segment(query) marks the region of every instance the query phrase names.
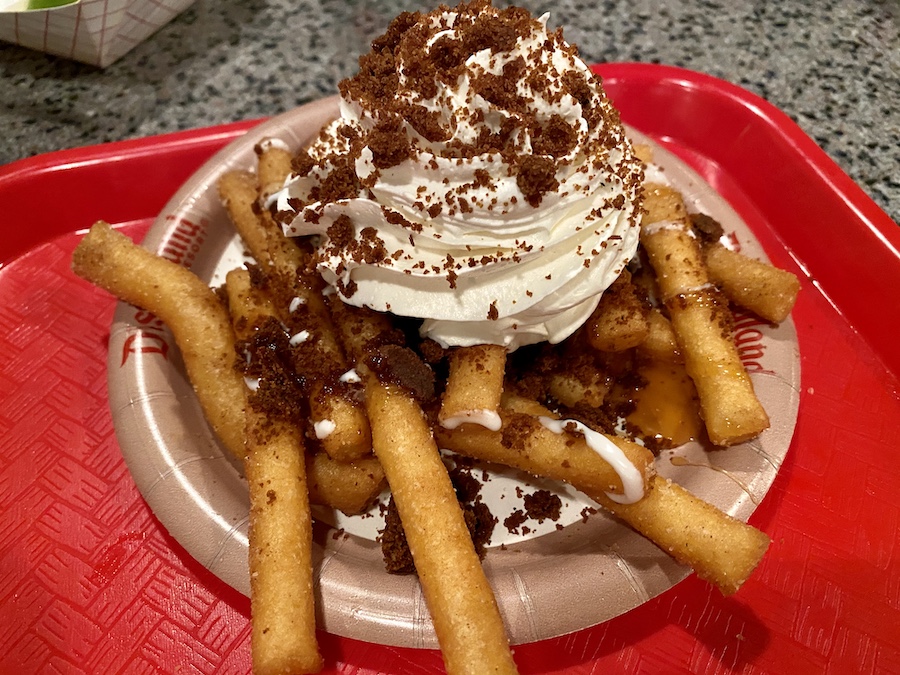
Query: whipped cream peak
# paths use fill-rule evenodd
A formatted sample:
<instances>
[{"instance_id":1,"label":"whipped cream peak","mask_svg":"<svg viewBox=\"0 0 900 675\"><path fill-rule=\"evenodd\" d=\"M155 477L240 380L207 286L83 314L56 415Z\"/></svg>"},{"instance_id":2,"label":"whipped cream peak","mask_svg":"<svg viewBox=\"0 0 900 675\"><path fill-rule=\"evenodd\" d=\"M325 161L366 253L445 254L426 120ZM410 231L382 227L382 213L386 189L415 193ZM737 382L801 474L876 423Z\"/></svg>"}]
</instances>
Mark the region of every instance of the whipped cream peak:
<instances>
[{"instance_id":1,"label":"whipped cream peak","mask_svg":"<svg viewBox=\"0 0 900 675\"><path fill-rule=\"evenodd\" d=\"M340 114L294 162L294 173L269 206L289 236L317 236L316 264L324 279L350 304L423 319L422 333L446 347L490 343L510 347L546 340L557 342L571 334L593 311L603 290L611 284L633 255L638 243L642 168L600 83L558 31L548 31L545 16L535 20L524 8L497 9L478 0L452 9L443 7L427 14L401 13L360 61L360 74L342 82Z\"/></svg>"}]
</instances>

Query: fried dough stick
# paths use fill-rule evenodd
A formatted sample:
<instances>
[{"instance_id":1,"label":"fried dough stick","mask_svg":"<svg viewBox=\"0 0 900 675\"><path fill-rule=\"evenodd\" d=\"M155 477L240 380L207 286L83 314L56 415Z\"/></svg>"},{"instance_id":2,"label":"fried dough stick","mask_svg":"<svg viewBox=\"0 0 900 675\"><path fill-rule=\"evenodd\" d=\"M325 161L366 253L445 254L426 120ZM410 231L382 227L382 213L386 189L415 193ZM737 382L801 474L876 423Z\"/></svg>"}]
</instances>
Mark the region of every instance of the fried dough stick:
<instances>
[{"instance_id":1,"label":"fried dough stick","mask_svg":"<svg viewBox=\"0 0 900 675\"><path fill-rule=\"evenodd\" d=\"M611 464L588 446L583 437L557 433L540 422L539 417L557 418L549 410L518 396L504 395L501 412L502 428L495 432L472 425L467 426L458 434L453 430L435 429L436 438L441 447L469 456L473 452L492 455L477 457L484 460L515 467L528 473L568 483L594 498L609 492L620 495L624 493L622 480ZM649 477L655 473L652 453L627 440L607 435L642 477L645 491L649 483ZM481 443L485 448L474 448Z\"/></svg>"},{"instance_id":2,"label":"fried dough stick","mask_svg":"<svg viewBox=\"0 0 900 675\"><path fill-rule=\"evenodd\" d=\"M434 440L430 426L418 402L408 393L396 385L383 383L365 366L367 354L386 344L397 343L390 320L375 311L350 307L333 296L330 307L346 351L354 359L366 385L366 406L371 425L374 451L384 469L431 616L448 673L516 673L499 610L476 553L454 490Z\"/></svg>"},{"instance_id":3,"label":"fried dough stick","mask_svg":"<svg viewBox=\"0 0 900 675\"><path fill-rule=\"evenodd\" d=\"M598 408L602 406L611 389L613 381L606 368L600 365L594 355L595 351L586 338L586 330L580 330L568 338L562 349L548 348L541 350L532 364L526 378L540 382L539 388L545 394L534 394L538 398L546 394L553 400L564 406L572 408L583 406Z\"/></svg>"},{"instance_id":4,"label":"fried dough stick","mask_svg":"<svg viewBox=\"0 0 900 675\"><path fill-rule=\"evenodd\" d=\"M292 169L291 165L292 155L285 145L276 140L270 139L264 139L255 148L258 158L257 174L258 178L258 190L260 197L264 199L282 188L286 179L290 174Z\"/></svg>"},{"instance_id":5,"label":"fried dough stick","mask_svg":"<svg viewBox=\"0 0 900 675\"><path fill-rule=\"evenodd\" d=\"M250 498L249 555L251 598L251 638L253 670L255 675L274 675L284 673L313 673L321 670L323 663L316 641L312 559L312 529L302 435L294 425L269 418L246 404L246 455L244 464ZM252 286L249 272L243 268L227 273L226 286L233 325L238 339L247 340L268 319L278 316L269 298Z\"/></svg>"},{"instance_id":6,"label":"fried dough stick","mask_svg":"<svg viewBox=\"0 0 900 675\"><path fill-rule=\"evenodd\" d=\"M597 499L598 503L682 564L691 567L699 577L714 585L726 596L736 592L759 564L770 542L766 534L728 515L692 494L674 482L655 475L648 496L633 504L618 504L607 499Z\"/></svg>"},{"instance_id":7,"label":"fried dough stick","mask_svg":"<svg viewBox=\"0 0 900 675\"><path fill-rule=\"evenodd\" d=\"M211 289L192 272L137 245L103 221L95 224L74 251L72 267L75 274L106 290L122 300L152 312L169 327L182 354L189 379L193 385L207 420L229 451L237 458L244 457L244 382L235 368L235 340L228 313Z\"/></svg>"},{"instance_id":8,"label":"fried dough stick","mask_svg":"<svg viewBox=\"0 0 900 675\"><path fill-rule=\"evenodd\" d=\"M718 446L734 445L756 436L769 426L768 416L755 394L752 383L741 362L731 335L731 316L724 298L711 283L703 261L699 245L691 231L687 213L680 194L668 186L648 184L645 191L645 208L647 212L642 225L640 239L651 265L656 273L662 300L667 307L688 374L694 382L699 396L702 414L710 440Z\"/></svg>"},{"instance_id":9,"label":"fried dough stick","mask_svg":"<svg viewBox=\"0 0 900 675\"><path fill-rule=\"evenodd\" d=\"M683 363L683 358L675 334L670 321L656 308L652 308L648 316L648 337L637 348L638 352L651 360L674 363Z\"/></svg>"},{"instance_id":10,"label":"fried dough stick","mask_svg":"<svg viewBox=\"0 0 900 675\"><path fill-rule=\"evenodd\" d=\"M495 430L499 428L500 422L498 413L503 387L506 359L506 348L498 345L478 345L452 350L449 357L449 371L446 386L438 416L439 423L444 427L453 428L465 422L476 423Z\"/></svg>"},{"instance_id":11,"label":"fried dough stick","mask_svg":"<svg viewBox=\"0 0 900 675\"><path fill-rule=\"evenodd\" d=\"M767 263L728 249L719 243L706 243L703 247L704 260L712 280L732 302L753 312L758 316L773 323L780 323L790 314L800 289L800 283L796 276L789 272L773 266Z\"/></svg>"},{"instance_id":12,"label":"fried dough stick","mask_svg":"<svg viewBox=\"0 0 900 675\"><path fill-rule=\"evenodd\" d=\"M566 370L548 375L548 392L553 399L563 405L569 407L586 406L598 408L602 405L610 389L610 378L597 368L589 371L574 372Z\"/></svg>"},{"instance_id":13,"label":"fried dough stick","mask_svg":"<svg viewBox=\"0 0 900 675\"><path fill-rule=\"evenodd\" d=\"M349 515L357 515L362 513L371 505L384 489L386 482L383 469L375 456L369 456L346 462L335 460L323 451L307 454L306 465L310 503L331 507Z\"/></svg>"},{"instance_id":14,"label":"fried dough stick","mask_svg":"<svg viewBox=\"0 0 900 675\"><path fill-rule=\"evenodd\" d=\"M413 398L395 386L382 384L371 373L367 378L367 409L372 425L374 451L385 470L434 626L448 674L513 673L517 671L510 652L504 626L495 599L475 550L454 490L422 410Z\"/></svg>"},{"instance_id":15,"label":"fried dough stick","mask_svg":"<svg viewBox=\"0 0 900 675\"><path fill-rule=\"evenodd\" d=\"M236 459L243 460L245 453L244 437L245 421L244 397L245 384L235 368L235 339L230 317L211 289L190 271L135 244L127 237L101 221L94 225L73 252L72 268L76 274L120 299L153 313L168 325L184 358L187 373L207 420L228 452ZM358 513L379 494L384 479L378 460L365 458L350 465L316 456L307 459L311 500L350 513Z\"/></svg>"},{"instance_id":16,"label":"fried dough stick","mask_svg":"<svg viewBox=\"0 0 900 675\"><path fill-rule=\"evenodd\" d=\"M254 259L267 272L293 276L303 261L303 254L293 242L287 240L273 221L262 218L258 211L257 202L259 195L259 188L256 175L247 171L234 170L222 174L217 185L220 199L225 207L238 233Z\"/></svg>"},{"instance_id":17,"label":"fried dough stick","mask_svg":"<svg viewBox=\"0 0 900 675\"><path fill-rule=\"evenodd\" d=\"M641 344L646 339L649 332L648 315L649 310L644 305L631 281L631 274L624 269L621 274L603 294L597 307L585 325L585 330L588 342L596 349L607 352L621 352Z\"/></svg>"},{"instance_id":18,"label":"fried dough stick","mask_svg":"<svg viewBox=\"0 0 900 675\"><path fill-rule=\"evenodd\" d=\"M519 452L504 442L504 431L494 432L470 425L455 431L439 430L438 440L442 447L474 459L512 466L537 476L561 478L581 491L681 563L690 566L698 576L715 585L725 596L734 593L758 565L769 543L767 535L700 500L676 484L653 475L644 497L633 504L621 504L607 497L605 481L598 486L593 467L587 466L579 449L586 444L576 436L566 440L552 453ZM553 416L548 410L532 400L504 396L504 427L524 417ZM566 467L567 475L559 476L561 465ZM618 439L620 446L629 442Z\"/></svg>"},{"instance_id":19,"label":"fried dough stick","mask_svg":"<svg viewBox=\"0 0 900 675\"><path fill-rule=\"evenodd\" d=\"M313 338L302 345L302 349L310 351L309 361L333 365L334 369L340 373L347 371L347 361L334 334L330 317L321 297L320 287L313 285L312 279L298 275L298 270L305 267L305 254L292 242L287 240L265 212L258 214L255 205L259 196L256 176L248 172L233 171L223 174L218 184L219 194L238 232L255 259L270 278L281 290L280 295L294 298L314 327ZM314 379L309 394L310 415L313 423L328 421L333 431L320 439L322 447L331 457L341 461L352 461L371 454L371 439L367 420L361 404L328 387L327 383ZM264 157L279 150L275 148L264 153ZM286 307L278 309L288 314Z\"/></svg>"}]
</instances>

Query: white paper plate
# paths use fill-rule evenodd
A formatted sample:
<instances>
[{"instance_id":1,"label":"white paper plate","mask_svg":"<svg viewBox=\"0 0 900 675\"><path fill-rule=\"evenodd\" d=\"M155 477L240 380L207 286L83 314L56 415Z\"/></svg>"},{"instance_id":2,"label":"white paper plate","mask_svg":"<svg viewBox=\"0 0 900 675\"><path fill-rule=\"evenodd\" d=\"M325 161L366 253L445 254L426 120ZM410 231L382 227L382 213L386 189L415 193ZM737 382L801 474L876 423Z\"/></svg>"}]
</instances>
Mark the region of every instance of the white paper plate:
<instances>
[{"instance_id":1,"label":"white paper plate","mask_svg":"<svg viewBox=\"0 0 900 675\"><path fill-rule=\"evenodd\" d=\"M242 477L208 427L186 376L172 337L152 316L120 303L111 330L109 360L110 397L116 430L125 460L141 492L167 530L196 559L237 590L248 594L247 533L248 496ZM576 507L560 531L550 522L537 536L489 550L484 565L513 643L533 642L591 626L626 612L673 586L690 573L642 537L600 512L583 522ZM788 450L796 421L799 396L799 356L795 328L790 320L775 328L751 319L738 321L738 336L757 392L773 423L759 439L723 451L707 452L695 442L661 455L657 462L658 471L733 516L746 521L768 490ZM378 543L365 536L341 534L320 521L314 535L319 625L330 633L383 644L435 648L437 643L416 577L387 575ZM309 141L338 110L335 98L310 104L273 119L229 145L202 167L169 202L143 242L148 248L187 266L210 283L241 259L241 246L214 189L218 177L229 169L255 169L254 146L264 138L278 138L295 148ZM690 211L701 211L718 219L747 254L766 258L749 229L724 200L690 168L665 150L654 146L654 158L672 184L683 192ZM500 521L492 544L500 544L503 518L519 504L502 498L493 511ZM654 144L630 129L633 139ZM483 490L496 490L493 480ZM369 522L358 531L373 530Z\"/></svg>"}]
</instances>

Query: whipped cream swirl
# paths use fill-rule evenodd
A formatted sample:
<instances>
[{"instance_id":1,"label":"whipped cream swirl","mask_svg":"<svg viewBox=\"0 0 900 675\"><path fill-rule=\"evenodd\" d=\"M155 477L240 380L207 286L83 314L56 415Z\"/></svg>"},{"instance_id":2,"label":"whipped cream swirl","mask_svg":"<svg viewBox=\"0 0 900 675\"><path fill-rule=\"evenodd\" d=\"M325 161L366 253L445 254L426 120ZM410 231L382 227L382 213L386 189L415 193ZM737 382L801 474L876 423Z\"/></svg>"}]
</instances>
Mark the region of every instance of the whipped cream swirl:
<instances>
[{"instance_id":1,"label":"whipped cream swirl","mask_svg":"<svg viewBox=\"0 0 900 675\"><path fill-rule=\"evenodd\" d=\"M525 10L472 3L458 9L400 15L360 62L360 74L341 83L340 118L324 128L315 142L294 160L295 172L269 205L290 236L317 235L317 267L346 303L423 319L421 332L446 347L489 343L514 348L539 341L558 342L572 333L591 315L600 297L632 257L638 244L642 168L600 83L558 31L547 31L546 16L534 20Z\"/></svg>"}]
</instances>

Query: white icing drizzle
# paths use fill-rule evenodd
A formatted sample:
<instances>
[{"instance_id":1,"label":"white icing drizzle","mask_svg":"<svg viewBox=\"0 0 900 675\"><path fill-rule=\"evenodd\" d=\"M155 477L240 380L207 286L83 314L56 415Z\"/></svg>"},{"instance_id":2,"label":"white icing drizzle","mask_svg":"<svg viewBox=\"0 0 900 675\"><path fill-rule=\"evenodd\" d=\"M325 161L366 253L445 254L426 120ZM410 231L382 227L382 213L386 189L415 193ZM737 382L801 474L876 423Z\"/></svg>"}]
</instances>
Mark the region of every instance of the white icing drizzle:
<instances>
[{"instance_id":1,"label":"white icing drizzle","mask_svg":"<svg viewBox=\"0 0 900 675\"><path fill-rule=\"evenodd\" d=\"M708 282L706 283L684 289L679 295L684 295L696 293L713 289L715 287L713 283Z\"/></svg>"},{"instance_id":2,"label":"white icing drizzle","mask_svg":"<svg viewBox=\"0 0 900 675\"><path fill-rule=\"evenodd\" d=\"M260 151L265 152L272 148L280 149L284 151L290 151L288 144L280 139L276 138L266 138L258 144Z\"/></svg>"},{"instance_id":3,"label":"white icing drizzle","mask_svg":"<svg viewBox=\"0 0 900 675\"><path fill-rule=\"evenodd\" d=\"M327 438L335 430L336 426L332 420L327 419L314 422L314 430L317 439L321 440Z\"/></svg>"},{"instance_id":4,"label":"white icing drizzle","mask_svg":"<svg viewBox=\"0 0 900 675\"><path fill-rule=\"evenodd\" d=\"M292 336L289 341L290 346L296 346L308 340L310 336L309 331L303 330L298 333Z\"/></svg>"},{"instance_id":5,"label":"white icing drizzle","mask_svg":"<svg viewBox=\"0 0 900 675\"><path fill-rule=\"evenodd\" d=\"M289 313L294 313L302 305L306 304L306 299L301 297L294 297L291 301L289 307Z\"/></svg>"},{"instance_id":6,"label":"white icing drizzle","mask_svg":"<svg viewBox=\"0 0 900 675\"><path fill-rule=\"evenodd\" d=\"M259 387L260 383L259 378L245 376L244 379L245 384L250 391L257 391Z\"/></svg>"},{"instance_id":7,"label":"white icing drizzle","mask_svg":"<svg viewBox=\"0 0 900 675\"><path fill-rule=\"evenodd\" d=\"M572 425L583 435L588 446L598 454L612 467L622 482L624 495L607 492L606 496L613 501L622 504L630 504L638 501L644 497L644 480L640 472L626 456L622 450L602 434L593 430L576 420L560 420L540 415L539 421L546 428L555 433L560 434L564 433L567 426Z\"/></svg>"},{"instance_id":8,"label":"white icing drizzle","mask_svg":"<svg viewBox=\"0 0 900 675\"><path fill-rule=\"evenodd\" d=\"M502 421L499 414L496 411L484 409L474 409L462 411L441 421L441 426L450 430L455 429L463 423L470 423L477 424L491 431L499 431L502 425Z\"/></svg>"},{"instance_id":9,"label":"white icing drizzle","mask_svg":"<svg viewBox=\"0 0 900 675\"><path fill-rule=\"evenodd\" d=\"M361 382L361 378L355 369L350 369L341 375L339 379L340 382L349 383L357 383Z\"/></svg>"},{"instance_id":10,"label":"white icing drizzle","mask_svg":"<svg viewBox=\"0 0 900 675\"><path fill-rule=\"evenodd\" d=\"M663 230L678 230L682 231L692 238L696 236L693 231L686 222L682 221L664 220L655 222L642 224L642 234L646 236L651 235Z\"/></svg>"}]
</instances>

